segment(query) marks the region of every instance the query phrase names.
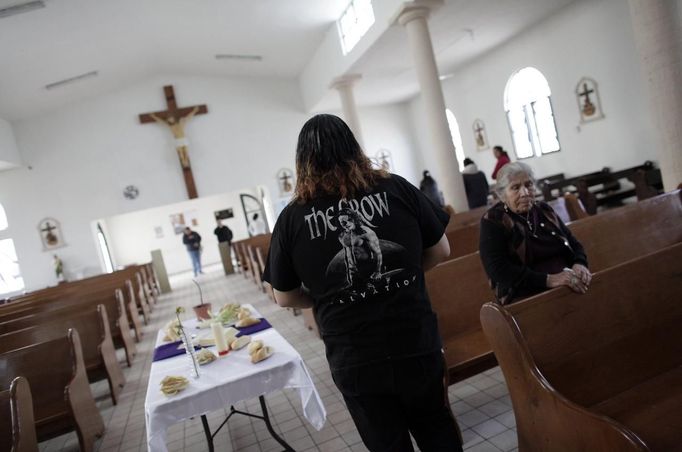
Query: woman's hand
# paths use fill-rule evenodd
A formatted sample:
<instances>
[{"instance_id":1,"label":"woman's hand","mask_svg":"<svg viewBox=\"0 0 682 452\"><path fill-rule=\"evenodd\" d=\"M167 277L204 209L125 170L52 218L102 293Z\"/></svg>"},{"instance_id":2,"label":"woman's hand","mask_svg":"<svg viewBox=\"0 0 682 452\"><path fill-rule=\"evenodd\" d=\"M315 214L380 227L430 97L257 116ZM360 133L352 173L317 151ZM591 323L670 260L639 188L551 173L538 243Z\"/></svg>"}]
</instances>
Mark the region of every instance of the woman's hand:
<instances>
[{"instance_id":1,"label":"woman's hand","mask_svg":"<svg viewBox=\"0 0 682 452\"><path fill-rule=\"evenodd\" d=\"M547 275L547 287L554 288L562 286L566 286L575 292L580 293L586 293L589 283L586 284L573 269L564 269L561 273Z\"/></svg>"},{"instance_id":2,"label":"woman's hand","mask_svg":"<svg viewBox=\"0 0 682 452\"><path fill-rule=\"evenodd\" d=\"M574 264L572 269L576 276L587 286L591 284L592 275L588 268L583 265L579 264Z\"/></svg>"}]
</instances>

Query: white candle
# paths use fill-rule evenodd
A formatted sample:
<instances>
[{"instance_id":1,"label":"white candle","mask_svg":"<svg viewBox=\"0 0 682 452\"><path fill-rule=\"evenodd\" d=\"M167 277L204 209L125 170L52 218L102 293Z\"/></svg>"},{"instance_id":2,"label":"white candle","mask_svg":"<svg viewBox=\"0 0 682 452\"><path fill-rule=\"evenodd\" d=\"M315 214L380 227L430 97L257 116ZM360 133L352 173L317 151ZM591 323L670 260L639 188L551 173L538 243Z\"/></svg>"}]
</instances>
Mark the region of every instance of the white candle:
<instances>
[{"instance_id":1,"label":"white candle","mask_svg":"<svg viewBox=\"0 0 682 452\"><path fill-rule=\"evenodd\" d=\"M215 343L218 351L218 355L222 356L228 353L229 350L225 340L224 334L222 326L220 322L216 322L211 324L212 331L214 338Z\"/></svg>"}]
</instances>

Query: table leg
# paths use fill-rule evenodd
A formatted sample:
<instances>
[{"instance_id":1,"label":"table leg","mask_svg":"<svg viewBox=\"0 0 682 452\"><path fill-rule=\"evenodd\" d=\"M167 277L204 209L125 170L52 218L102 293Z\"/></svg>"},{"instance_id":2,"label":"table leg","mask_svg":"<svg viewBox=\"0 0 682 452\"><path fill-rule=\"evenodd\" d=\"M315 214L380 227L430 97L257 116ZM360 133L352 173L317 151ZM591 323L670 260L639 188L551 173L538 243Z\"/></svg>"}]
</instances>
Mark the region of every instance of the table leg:
<instances>
[{"instance_id":1,"label":"table leg","mask_svg":"<svg viewBox=\"0 0 682 452\"><path fill-rule=\"evenodd\" d=\"M217 429L213 432L211 432L209 424L206 415L201 415L202 423L208 446L209 452L214 452L214 445L213 438L229 420L234 414L238 414L263 420L265 423L268 431L277 442L284 447L284 452L294 452L296 451L283 440L276 432L271 424L265 400L263 395L259 395L259 400L262 412L262 416L234 409L234 405L230 407L230 413Z\"/></svg>"},{"instance_id":2,"label":"table leg","mask_svg":"<svg viewBox=\"0 0 682 452\"><path fill-rule=\"evenodd\" d=\"M293 448L292 448L281 438L277 434L273 428L270 421L264 397L262 394L259 398L260 403L263 415L263 419L269 432L274 439L280 444L284 447L286 452L295 452Z\"/></svg>"},{"instance_id":3,"label":"table leg","mask_svg":"<svg viewBox=\"0 0 682 452\"><path fill-rule=\"evenodd\" d=\"M202 424L204 429L204 431L208 445L208 448L209 452L214 452L214 446L213 439L207 419L206 415L201 415Z\"/></svg>"}]
</instances>

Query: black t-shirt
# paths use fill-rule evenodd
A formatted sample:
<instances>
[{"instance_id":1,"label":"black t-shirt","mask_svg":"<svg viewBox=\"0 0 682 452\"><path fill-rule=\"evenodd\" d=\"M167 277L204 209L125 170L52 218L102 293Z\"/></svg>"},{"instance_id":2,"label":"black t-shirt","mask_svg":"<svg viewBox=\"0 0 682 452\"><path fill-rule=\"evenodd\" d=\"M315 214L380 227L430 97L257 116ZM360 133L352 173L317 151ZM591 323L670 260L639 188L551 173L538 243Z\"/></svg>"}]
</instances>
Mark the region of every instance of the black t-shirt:
<instances>
[{"instance_id":1,"label":"black t-shirt","mask_svg":"<svg viewBox=\"0 0 682 452\"><path fill-rule=\"evenodd\" d=\"M423 250L436 244L442 236L448 221L448 215L432 203L415 187L400 176L392 175L377 184L371 191L349 200L332 197L320 197L304 204L293 202L282 211L274 228L264 277L276 290L287 291L303 286L314 300L314 313L327 349L327 356L332 370L389 359L414 356L439 350L441 346L435 315L432 310L425 287L422 263Z\"/></svg>"}]
</instances>

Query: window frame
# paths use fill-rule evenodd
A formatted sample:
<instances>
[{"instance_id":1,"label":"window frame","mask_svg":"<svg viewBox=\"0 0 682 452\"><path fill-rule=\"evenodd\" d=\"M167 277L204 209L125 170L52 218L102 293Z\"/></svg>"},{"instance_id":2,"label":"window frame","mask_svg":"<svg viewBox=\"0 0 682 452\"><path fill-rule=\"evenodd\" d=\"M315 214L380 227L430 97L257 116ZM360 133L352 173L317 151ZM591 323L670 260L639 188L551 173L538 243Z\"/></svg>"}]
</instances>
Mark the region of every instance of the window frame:
<instances>
[{"instance_id":1,"label":"window frame","mask_svg":"<svg viewBox=\"0 0 682 452\"><path fill-rule=\"evenodd\" d=\"M552 98L551 89L547 80L543 73L534 67L528 66L516 71L509 77L504 94L504 105L505 113L512 140L512 145L516 156L518 160L523 160L536 157L540 157L561 151L562 149ZM520 73L527 69L532 69L543 78L547 88L547 94L543 93L541 95L535 96L535 100L525 101L521 104L510 106L510 99L511 95L510 90L514 89L514 82L516 77L519 77ZM548 102L553 130L557 145L557 149L551 150L546 150L542 142L540 130L538 126L538 115L535 105L545 99ZM530 148L530 154L522 156L519 153L516 136L522 130L516 131L510 116L519 111L523 114L525 130Z\"/></svg>"},{"instance_id":2,"label":"window frame","mask_svg":"<svg viewBox=\"0 0 682 452\"><path fill-rule=\"evenodd\" d=\"M372 0L351 0L336 22L343 55L348 55L359 42L362 38L369 30L376 21L376 17L373 10ZM347 40L354 28L350 27L344 30L342 23L348 14L352 12L355 26L356 28L363 18L358 16L358 12L363 10L356 7L356 1L366 1L368 5L371 17L367 16L367 24L366 28L358 33L357 37L353 36L354 43Z\"/></svg>"},{"instance_id":3,"label":"window frame","mask_svg":"<svg viewBox=\"0 0 682 452\"><path fill-rule=\"evenodd\" d=\"M21 293L26 289L25 281L21 270L21 266L19 262L19 257L16 250L16 246L14 238L11 236L11 232L10 223L3 205L0 203L0 209L2 212L7 224L3 229L0 229L0 241L9 240L16 256L16 264L18 268L18 276L21 281L21 287L17 289L10 290L5 292L0 292L0 297L6 297Z\"/></svg>"}]
</instances>

